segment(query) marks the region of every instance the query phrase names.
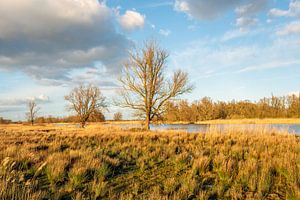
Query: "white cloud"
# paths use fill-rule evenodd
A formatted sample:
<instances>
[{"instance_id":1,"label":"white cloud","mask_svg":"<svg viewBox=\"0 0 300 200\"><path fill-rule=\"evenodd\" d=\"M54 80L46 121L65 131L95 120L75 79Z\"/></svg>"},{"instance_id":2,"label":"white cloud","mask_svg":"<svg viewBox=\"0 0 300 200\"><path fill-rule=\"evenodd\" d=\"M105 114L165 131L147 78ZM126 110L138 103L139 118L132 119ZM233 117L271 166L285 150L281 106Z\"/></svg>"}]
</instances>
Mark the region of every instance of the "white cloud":
<instances>
[{"instance_id":1,"label":"white cloud","mask_svg":"<svg viewBox=\"0 0 300 200\"><path fill-rule=\"evenodd\" d=\"M230 40L239 38L247 36L247 38L252 38L256 35L266 33L264 34L269 34L269 31L267 29L263 28L250 29L242 27L237 28L232 30L230 30L224 33L220 40L221 42L225 42Z\"/></svg>"},{"instance_id":2,"label":"white cloud","mask_svg":"<svg viewBox=\"0 0 300 200\"><path fill-rule=\"evenodd\" d=\"M27 96L26 101L31 100L36 101L38 103L43 103L51 101L50 100L50 99L47 95L43 94L42 94L38 96L28 97Z\"/></svg>"},{"instance_id":3,"label":"white cloud","mask_svg":"<svg viewBox=\"0 0 300 200\"><path fill-rule=\"evenodd\" d=\"M221 39L221 41L224 41L222 42L227 41L233 39L234 39L245 36L246 35L249 33L248 31L239 29L234 29L236 30L233 30L225 32L225 33Z\"/></svg>"},{"instance_id":4,"label":"white cloud","mask_svg":"<svg viewBox=\"0 0 300 200\"><path fill-rule=\"evenodd\" d=\"M291 13L287 10L282 10L274 8L270 10L269 13L271 16L291 16Z\"/></svg>"},{"instance_id":5,"label":"white cloud","mask_svg":"<svg viewBox=\"0 0 300 200\"><path fill-rule=\"evenodd\" d=\"M256 25L258 22L257 14L262 11L268 6L269 0L247 0L243 1L237 0L226 0L228 1L218 0L175 0L175 10L177 10L185 13L192 18L200 20L213 20L220 17L226 13L233 10L237 14L236 22L236 26L243 28L247 28Z\"/></svg>"},{"instance_id":6,"label":"white cloud","mask_svg":"<svg viewBox=\"0 0 300 200\"><path fill-rule=\"evenodd\" d=\"M145 8L154 8L168 6L172 6L173 4L173 2L171 1L165 1L167 2L152 3L145 6Z\"/></svg>"},{"instance_id":7,"label":"white cloud","mask_svg":"<svg viewBox=\"0 0 300 200\"><path fill-rule=\"evenodd\" d=\"M235 10L236 13L240 16L245 16L243 17L249 16L247 17L255 15L260 12L266 8L268 4L268 0L251 0L246 4L245 4L238 6Z\"/></svg>"},{"instance_id":8,"label":"white cloud","mask_svg":"<svg viewBox=\"0 0 300 200\"><path fill-rule=\"evenodd\" d=\"M19 34L23 34L31 36L42 36L43 34L52 35L64 30L66 26L70 26L79 25L88 26L92 24L96 18L103 20L109 17L110 10L103 3L99 3L95 0L76 1L70 0L59 0L61 1L46 0L42 2L23 0L1 0L0 5L0 11L1 15L0 22L0 38L10 38Z\"/></svg>"},{"instance_id":9,"label":"white cloud","mask_svg":"<svg viewBox=\"0 0 300 200\"><path fill-rule=\"evenodd\" d=\"M226 0L228 1L220 0L175 0L175 9L179 11L183 12L196 19L203 20L210 20L215 19L221 16L228 11L233 10L241 17L247 17L252 16L256 14L264 9L268 3L268 0L247 0L243 1L237 0Z\"/></svg>"},{"instance_id":10,"label":"white cloud","mask_svg":"<svg viewBox=\"0 0 300 200\"><path fill-rule=\"evenodd\" d=\"M227 11L232 8L240 4L240 0L228 0L226 1L220 0L176 0L175 2L175 9L179 11L183 12L194 18L201 20L211 20L219 17Z\"/></svg>"},{"instance_id":11,"label":"white cloud","mask_svg":"<svg viewBox=\"0 0 300 200\"><path fill-rule=\"evenodd\" d=\"M176 68L184 66L186 70L196 78L205 78L215 76L233 74L243 72L251 72L261 70L270 70L276 68L296 67L300 65L300 37L296 38L279 38L263 46L259 44L244 44L238 43L238 45L234 45L230 43L219 43L219 39L207 41L210 42L193 42L187 47L171 55L172 66Z\"/></svg>"},{"instance_id":12,"label":"white cloud","mask_svg":"<svg viewBox=\"0 0 300 200\"><path fill-rule=\"evenodd\" d=\"M300 21L294 21L288 24L283 28L281 29L283 30L278 30L276 33L281 36L291 34L300 33Z\"/></svg>"},{"instance_id":13,"label":"white cloud","mask_svg":"<svg viewBox=\"0 0 300 200\"><path fill-rule=\"evenodd\" d=\"M22 71L40 82L54 84L71 80L69 76L74 69L79 69L89 67L94 67L95 63L101 63L111 74L115 74L119 72L121 68L121 64L126 57L126 51L131 43L125 36L118 33L113 22L115 18L111 9L105 3L105 1L91 0L80 1L78 0L61 0L57 1L51 0L38 1L18 0L0 0L0 70Z\"/></svg>"},{"instance_id":14,"label":"white cloud","mask_svg":"<svg viewBox=\"0 0 300 200\"><path fill-rule=\"evenodd\" d=\"M245 72L261 70L271 69L275 68L279 68L286 67L294 65L299 65L300 63L300 59L298 60L289 60L281 61L280 59L276 59L278 60L268 61L265 63L259 64L248 66L240 70L237 71L240 72Z\"/></svg>"},{"instance_id":15,"label":"white cloud","mask_svg":"<svg viewBox=\"0 0 300 200\"><path fill-rule=\"evenodd\" d=\"M171 31L167 29L166 30L164 29L160 29L159 31L159 35L160 34L166 37L170 35L171 33Z\"/></svg>"},{"instance_id":16,"label":"white cloud","mask_svg":"<svg viewBox=\"0 0 300 200\"><path fill-rule=\"evenodd\" d=\"M175 9L180 10L178 11L189 12L190 10L190 4L186 1L184 1L176 0L175 5Z\"/></svg>"},{"instance_id":17,"label":"white cloud","mask_svg":"<svg viewBox=\"0 0 300 200\"><path fill-rule=\"evenodd\" d=\"M191 74L193 74L193 77L200 78L215 76L215 75L223 73L229 70L233 71L233 69L240 67L241 63L248 59L253 59L256 54L256 48L251 46L246 46L232 47L228 45L219 43L219 39L215 41L203 42L193 42L189 47L177 52L171 56L174 68L176 68L184 66L187 71ZM207 72L211 72L208 75Z\"/></svg>"},{"instance_id":18,"label":"white cloud","mask_svg":"<svg viewBox=\"0 0 300 200\"><path fill-rule=\"evenodd\" d=\"M275 8L274 8L269 11L269 15L271 16L278 17L294 17L300 15L300 1L291 1L289 5L289 9L287 10L283 10Z\"/></svg>"},{"instance_id":19,"label":"white cloud","mask_svg":"<svg viewBox=\"0 0 300 200\"><path fill-rule=\"evenodd\" d=\"M36 98L41 101L49 101L50 99L47 95L43 94L40 95Z\"/></svg>"},{"instance_id":20,"label":"white cloud","mask_svg":"<svg viewBox=\"0 0 300 200\"><path fill-rule=\"evenodd\" d=\"M258 23L258 19L254 18L239 17L241 18L237 18L236 21L236 25L239 27L247 27L255 25Z\"/></svg>"},{"instance_id":21,"label":"white cloud","mask_svg":"<svg viewBox=\"0 0 300 200\"><path fill-rule=\"evenodd\" d=\"M141 14L140 13L133 10L127 10L124 15L119 16L118 19L121 26L124 30L129 31L130 31L143 28L145 23L145 16Z\"/></svg>"},{"instance_id":22,"label":"white cloud","mask_svg":"<svg viewBox=\"0 0 300 200\"><path fill-rule=\"evenodd\" d=\"M66 82L66 86L69 82L70 83L69 86L77 85L86 83L90 83L96 85L101 85L101 89L104 90L110 90L113 88L119 87L118 86L115 82L117 81L110 76L105 68L86 68L88 69L83 69L75 71L70 77L70 82L69 80L67 84Z\"/></svg>"},{"instance_id":23,"label":"white cloud","mask_svg":"<svg viewBox=\"0 0 300 200\"><path fill-rule=\"evenodd\" d=\"M258 24L259 20L257 17L257 14L264 10L267 6L268 4L268 0L253 0L246 4L238 6L235 10L235 12L237 15L236 22L236 26L241 28L242 29L250 29L248 28Z\"/></svg>"},{"instance_id":24,"label":"white cloud","mask_svg":"<svg viewBox=\"0 0 300 200\"><path fill-rule=\"evenodd\" d=\"M50 102L50 98L46 95L45 94L41 94L37 96L19 97L15 98L1 99L0 102L0 106L19 106L26 105L29 100L33 100L37 102L39 104L48 103Z\"/></svg>"}]
</instances>

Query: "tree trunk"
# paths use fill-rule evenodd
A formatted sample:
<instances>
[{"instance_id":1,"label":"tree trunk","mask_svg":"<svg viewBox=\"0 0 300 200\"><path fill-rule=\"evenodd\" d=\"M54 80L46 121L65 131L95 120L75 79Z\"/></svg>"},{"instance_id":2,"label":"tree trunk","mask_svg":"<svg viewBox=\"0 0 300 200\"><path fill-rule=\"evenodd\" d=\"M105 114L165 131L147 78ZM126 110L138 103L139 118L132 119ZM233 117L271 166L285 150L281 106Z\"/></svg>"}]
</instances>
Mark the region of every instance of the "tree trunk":
<instances>
[{"instance_id":1,"label":"tree trunk","mask_svg":"<svg viewBox=\"0 0 300 200\"><path fill-rule=\"evenodd\" d=\"M84 128L86 123L87 122L83 121L81 123L81 128Z\"/></svg>"},{"instance_id":2,"label":"tree trunk","mask_svg":"<svg viewBox=\"0 0 300 200\"><path fill-rule=\"evenodd\" d=\"M150 130L150 116L147 114L145 122L145 128L146 130Z\"/></svg>"},{"instance_id":3,"label":"tree trunk","mask_svg":"<svg viewBox=\"0 0 300 200\"><path fill-rule=\"evenodd\" d=\"M31 124L33 127L34 121L34 120L31 120Z\"/></svg>"}]
</instances>

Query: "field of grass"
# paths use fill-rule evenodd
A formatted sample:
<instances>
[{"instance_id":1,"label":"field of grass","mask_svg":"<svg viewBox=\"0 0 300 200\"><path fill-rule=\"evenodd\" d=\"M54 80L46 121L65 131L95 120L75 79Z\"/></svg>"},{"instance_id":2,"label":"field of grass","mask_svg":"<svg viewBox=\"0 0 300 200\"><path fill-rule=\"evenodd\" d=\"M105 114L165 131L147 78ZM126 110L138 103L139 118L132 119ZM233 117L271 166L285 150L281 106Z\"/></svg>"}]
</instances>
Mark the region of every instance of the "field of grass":
<instances>
[{"instance_id":1,"label":"field of grass","mask_svg":"<svg viewBox=\"0 0 300 200\"><path fill-rule=\"evenodd\" d=\"M248 130L228 129L223 134L213 130L205 134L192 134L173 132L147 132L136 130L126 130L98 125L92 125L84 129L68 127L36 126L6 125L8 126L0 126L0 199L148 199L292 199L300 199L300 137L291 134L265 129Z\"/></svg>"}]
</instances>

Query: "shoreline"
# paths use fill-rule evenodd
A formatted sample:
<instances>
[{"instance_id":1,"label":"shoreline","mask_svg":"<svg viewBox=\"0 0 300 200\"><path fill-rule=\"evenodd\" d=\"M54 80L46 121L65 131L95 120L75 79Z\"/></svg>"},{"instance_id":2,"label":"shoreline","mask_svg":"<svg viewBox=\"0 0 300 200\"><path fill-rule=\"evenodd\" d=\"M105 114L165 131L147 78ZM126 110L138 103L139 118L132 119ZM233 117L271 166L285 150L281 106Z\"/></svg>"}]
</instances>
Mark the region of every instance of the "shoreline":
<instances>
[{"instance_id":1,"label":"shoreline","mask_svg":"<svg viewBox=\"0 0 300 200\"><path fill-rule=\"evenodd\" d=\"M262 119L255 118L251 119L225 119L209 120L193 122L183 121L156 121L151 123L156 125L163 124L168 124L189 125L193 125L191 124L200 125L208 125L229 124L300 124L300 118L268 118ZM94 124L112 125L133 124L143 124L143 120L128 120L118 121L106 120L108 121L100 122L89 122L90 125ZM44 126L46 125L55 124L59 125L62 124L67 125L71 125L78 124L75 122L70 123L64 122L61 122L57 123L43 123L45 124L37 123L36 125ZM1 125L20 125L25 126L28 124L9 123L11 124L0 124Z\"/></svg>"},{"instance_id":2,"label":"shoreline","mask_svg":"<svg viewBox=\"0 0 300 200\"><path fill-rule=\"evenodd\" d=\"M275 119L277 118L270 118L260 119L254 118L256 119L223 119L213 120L209 120L194 122L186 122L182 121L172 122L164 121L166 122L156 122L152 124L155 124L198 124L208 125L217 124L300 124L300 118L281 118Z\"/></svg>"},{"instance_id":3,"label":"shoreline","mask_svg":"<svg viewBox=\"0 0 300 200\"><path fill-rule=\"evenodd\" d=\"M193 124L201 124L205 125L216 124L300 124L300 118L266 118L262 119L256 118L247 118L245 119L223 119L209 120L193 122L185 121L156 121L151 123L154 124L180 124L184 125ZM113 121L109 120L101 123L108 124L143 124L143 120L135 120Z\"/></svg>"}]
</instances>

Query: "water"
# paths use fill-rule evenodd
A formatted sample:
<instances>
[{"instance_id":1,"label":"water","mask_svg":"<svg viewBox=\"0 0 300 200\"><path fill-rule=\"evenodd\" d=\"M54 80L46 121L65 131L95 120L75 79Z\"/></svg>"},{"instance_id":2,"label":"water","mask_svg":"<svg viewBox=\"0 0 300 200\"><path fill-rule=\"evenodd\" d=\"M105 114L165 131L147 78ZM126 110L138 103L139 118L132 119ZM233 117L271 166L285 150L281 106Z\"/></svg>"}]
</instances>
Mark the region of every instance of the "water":
<instances>
[{"instance_id":1,"label":"water","mask_svg":"<svg viewBox=\"0 0 300 200\"><path fill-rule=\"evenodd\" d=\"M300 124L218 124L214 125L202 124L152 124L150 127L151 130L175 130L184 131L189 133L206 132L209 128L213 128L221 131L227 128L235 128L233 127L246 129L265 128L274 128L280 130L286 130L291 133L295 133L300 134Z\"/></svg>"}]
</instances>

